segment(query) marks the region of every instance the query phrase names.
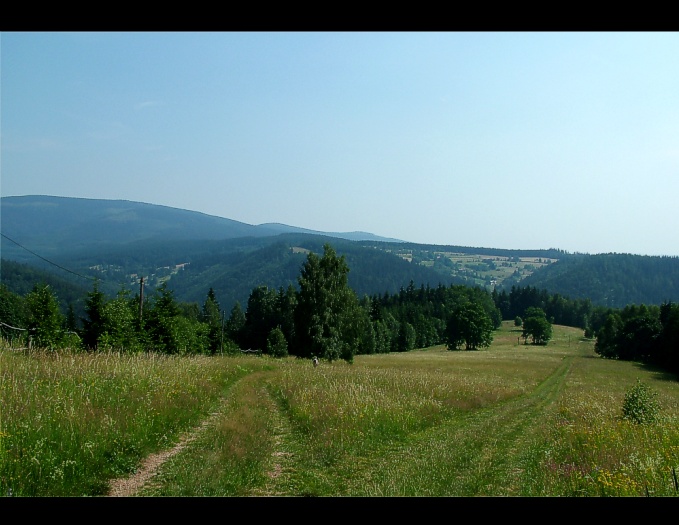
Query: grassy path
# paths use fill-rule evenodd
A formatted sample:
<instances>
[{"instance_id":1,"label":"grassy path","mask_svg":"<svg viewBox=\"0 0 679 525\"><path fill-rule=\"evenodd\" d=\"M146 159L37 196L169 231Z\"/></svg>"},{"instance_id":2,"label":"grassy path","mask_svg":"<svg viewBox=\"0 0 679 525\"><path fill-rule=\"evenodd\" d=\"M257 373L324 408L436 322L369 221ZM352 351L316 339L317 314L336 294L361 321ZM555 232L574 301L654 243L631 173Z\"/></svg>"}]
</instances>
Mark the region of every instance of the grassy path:
<instances>
[{"instance_id":1,"label":"grassy path","mask_svg":"<svg viewBox=\"0 0 679 525\"><path fill-rule=\"evenodd\" d=\"M252 496L300 496L309 495L334 496L514 496L538 495L531 493L531 474L544 453L541 419L549 417L575 358L571 356L564 358L555 371L529 394L486 408L464 413L457 417L413 436L404 444L388 446L369 457L351 457L330 468L309 468L305 447L291 427L290 421L269 390L268 372L258 372L238 381L229 391L232 407L224 411L226 404L194 432L185 444L195 451L206 450L206 442L195 437L211 427L217 431L206 436L214 454L220 443L230 443L230 447L255 432L262 446L255 461L264 479L263 483L253 483L245 494ZM177 475L161 476L153 481L165 486L153 489L149 479L171 454L167 454L150 469L141 469L136 478L137 484L119 495L132 495L146 485L143 495L237 495L230 489L220 486L187 489L179 479L171 480ZM191 464L202 464L206 471L229 468L219 453L214 457L201 453L191 458L191 452L185 460ZM245 423L243 414L261 414Z\"/></svg>"},{"instance_id":2,"label":"grassy path","mask_svg":"<svg viewBox=\"0 0 679 525\"><path fill-rule=\"evenodd\" d=\"M255 496L279 496L288 495L288 491L294 471L295 452L292 443L292 434L289 422L270 395L266 385L262 383L260 387L260 396L270 408L271 419L269 425L271 436L271 452L266 463L266 482L263 487L254 488L250 495Z\"/></svg>"},{"instance_id":3,"label":"grassy path","mask_svg":"<svg viewBox=\"0 0 679 525\"><path fill-rule=\"evenodd\" d=\"M469 413L417 435L406 444L386 451L378 457L367 461L361 469L362 476L352 478L347 495L358 496L523 496L531 483L531 470L537 459L536 454L541 454L539 428L541 419L549 416L548 412L554 406L572 364L573 357L567 357L557 369L530 394L492 407Z\"/></svg>"}]
</instances>

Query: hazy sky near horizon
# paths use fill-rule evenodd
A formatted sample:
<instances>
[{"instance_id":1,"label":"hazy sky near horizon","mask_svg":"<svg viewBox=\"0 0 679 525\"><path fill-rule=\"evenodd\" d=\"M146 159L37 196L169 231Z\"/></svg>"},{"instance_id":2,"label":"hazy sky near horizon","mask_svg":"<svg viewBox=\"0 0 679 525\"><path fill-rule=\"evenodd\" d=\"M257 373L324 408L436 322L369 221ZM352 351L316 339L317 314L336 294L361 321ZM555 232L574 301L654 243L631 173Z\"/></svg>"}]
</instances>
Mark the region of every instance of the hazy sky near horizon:
<instances>
[{"instance_id":1,"label":"hazy sky near horizon","mask_svg":"<svg viewBox=\"0 0 679 525\"><path fill-rule=\"evenodd\" d=\"M252 224L275 222L327 232L363 231L416 243L515 249L557 248L573 252L679 256L679 32L217 32L6 32L0 33L0 195L42 195L138 201L197 211Z\"/></svg>"}]
</instances>

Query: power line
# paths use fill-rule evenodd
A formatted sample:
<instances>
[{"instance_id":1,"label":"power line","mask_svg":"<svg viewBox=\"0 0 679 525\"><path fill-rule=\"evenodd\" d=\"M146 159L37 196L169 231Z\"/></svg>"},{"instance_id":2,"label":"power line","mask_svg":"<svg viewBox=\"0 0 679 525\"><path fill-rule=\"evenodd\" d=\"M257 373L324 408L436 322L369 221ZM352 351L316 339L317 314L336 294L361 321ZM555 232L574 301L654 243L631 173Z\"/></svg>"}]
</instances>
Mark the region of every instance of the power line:
<instances>
[{"instance_id":1,"label":"power line","mask_svg":"<svg viewBox=\"0 0 679 525\"><path fill-rule=\"evenodd\" d=\"M6 235L0 232L0 235L21 248L27 251L33 255L48 263L76 276L86 279L95 281L98 279L91 277L82 275L61 266L43 257L23 246Z\"/></svg>"}]
</instances>

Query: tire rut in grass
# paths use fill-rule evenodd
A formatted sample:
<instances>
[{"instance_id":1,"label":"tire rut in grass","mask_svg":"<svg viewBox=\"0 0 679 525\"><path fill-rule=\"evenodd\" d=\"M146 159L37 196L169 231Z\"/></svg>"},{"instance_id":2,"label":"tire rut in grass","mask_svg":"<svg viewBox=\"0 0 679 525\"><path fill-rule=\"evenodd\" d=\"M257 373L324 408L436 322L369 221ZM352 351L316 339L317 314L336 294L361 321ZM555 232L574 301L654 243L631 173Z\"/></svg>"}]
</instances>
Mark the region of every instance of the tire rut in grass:
<instances>
[{"instance_id":1,"label":"tire rut in grass","mask_svg":"<svg viewBox=\"0 0 679 525\"><path fill-rule=\"evenodd\" d=\"M264 383L261 387L261 393L266 399L271 408L271 428L273 445L269 461L265 469L265 475L266 481L263 487L258 488L252 491L252 496L280 496L289 495L291 474L294 470L294 455L291 444L292 431L288 420L269 391L268 386Z\"/></svg>"},{"instance_id":2,"label":"tire rut in grass","mask_svg":"<svg viewBox=\"0 0 679 525\"><path fill-rule=\"evenodd\" d=\"M352 483L352 495L375 496L515 496L521 493L525 466L530 460L533 442L540 439L540 423L548 414L557 399L572 362L572 358L566 358L556 370L531 393L498 405L471 412L430 429L414 437L406 444L381 454L384 460L379 459L366 468L365 477Z\"/></svg>"},{"instance_id":3,"label":"tire rut in grass","mask_svg":"<svg viewBox=\"0 0 679 525\"><path fill-rule=\"evenodd\" d=\"M549 411L557 400L572 361L569 357L546 381L539 385L531 394L500 407L496 414L490 417L487 423L481 423L481 428L487 432L482 435L494 435L491 439L482 440L484 453L480 459L477 475L471 477L471 481L463 486L463 490L470 492L475 495L500 495L511 496L520 494L526 468L531 462L536 442L542 438L543 422L550 417Z\"/></svg>"},{"instance_id":4,"label":"tire rut in grass","mask_svg":"<svg viewBox=\"0 0 679 525\"><path fill-rule=\"evenodd\" d=\"M106 496L113 497L128 497L137 495L144 488L156 483L156 476L162 467L172 458L181 452L200 437L208 428L215 425L223 415L228 399L228 394L235 390L234 386L243 380L242 377L230 385L208 417L203 420L196 426L184 432L180 435L176 444L171 448L151 454L144 458L135 472L128 476L114 479L109 482L109 490Z\"/></svg>"},{"instance_id":5,"label":"tire rut in grass","mask_svg":"<svg viewBox=\"0 0 679 525\"><path fill-rule=\"evenodd\" d=\"M170 449L151 454L142 461L139 467L132 475L112 480L109 484L109 491L107 496L112 497L128 497L135 496L147 483L151 482L164 463L180 452L188 445L199 437L199 435L219 417L221 412L217 411L210 414L208 418L202 421L200 425L181 435L176 445Z\"/></svg>"}]
</instances>

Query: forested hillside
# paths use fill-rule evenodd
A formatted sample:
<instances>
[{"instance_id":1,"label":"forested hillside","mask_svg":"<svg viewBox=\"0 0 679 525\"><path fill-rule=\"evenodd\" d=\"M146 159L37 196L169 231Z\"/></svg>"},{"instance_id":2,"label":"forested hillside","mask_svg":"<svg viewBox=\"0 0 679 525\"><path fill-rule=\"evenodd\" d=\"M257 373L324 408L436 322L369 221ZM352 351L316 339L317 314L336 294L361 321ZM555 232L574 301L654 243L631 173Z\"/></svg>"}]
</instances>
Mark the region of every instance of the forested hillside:
<instances>
[{"instance_id":1,"label":"forested hillside","mask_svg":"<svg viewBox=\"0 0 679 525\"><path fill-rule=\"evenodd\" d=\"M590 300L593 305L622 308L628 304L660 304L664 301L679 301L679 258L616 254L573 254L557 249L512 250L448 245L442 246L400 242L361 232L349 234L328 234L280 224L251 225L190 211L134 202L40 196L2 197L2 283L10 290L22 295L31 281L41 280L61 288L60 303L69 303L97 278L102 291L111 298L123 288L136 292L142 276L150 293L165 282L181 302L202 302L208 289L213 288L226 309L236 302L244 303L253 287L262 285L277 289L296 284L296 275L308 249L320 253L322 244L329 241L340 254L345 255L351 270L347 280L359 296L398 291L413 281L417 287L458 284L500 291L529 286L575 300ZM16 268L10 261L27 263L30 267Z\"/></svg>"},{"instance_id":2,"label":"forested hillside","mask_svg":"<svg viewBox=\"0 0 679 525\"><path fill-rule=\"evenodd\" d=\"M463 279L443 275L429 268L413 264L389 252L360 246L352 241L307 234L284 234L275 237L230 239L222 241L179 241L172 243L137 243L115 250L105 250L95 255L81 255L66 259L58 259L60 268L38 259L38 265L34 266L3 260L0 270L0 279L10 291L24 295L34 282L58 283L60 303L63 309L71 298L84 296L83 287L88 290L96 278L99 282L100 289L110 298L123 288L137 293L140 277L144 276L147 293L151 293L165 282L179 301L201 303L211 287L220 299L220 304L228 311L237 301L244 307L253 288L263 286L275 289L296 286L300 268L309 252L321 253L325 242L332 242L339 255L344 255L351 269L348 275L349 286L360 296L381 293L396 293L411 282L431 286L467 283ZM61 268L73 269L78 275L65 271ZM75 304L78 311L82 304Z\"/></svg>"},{"instance_id":3,"label":"forested hillside","mask_svg":"<svg viewBox=\"0 0 679 525\"><path fill-rule=\"evenodd\" d=\"M656 257L625 254L600 254L596 255L577 255L566 257L522 280L521 286L531 286L576 299L589 299L596 305L620 308L630 304L653 304L658 305L665 301L679 301L679 257Z\"/></svg>"},{"instance_id":4,"label":"forested hillside","mask_svg":"<svg viewBox=\"0 0 679 525\"><path fill-rule=\"evenodd\" d=\"M0 282L8 290L23 297L31 291L36 284L48 284L58 298L61 311L65 314L70 303L76 311L82 311L86 294L91 290L92 282L86 279L78 278L66 273L67 277L58 274L59 269L48 271L23 263L3 259L0 263Z\"/></svg>"}]
</instances>

